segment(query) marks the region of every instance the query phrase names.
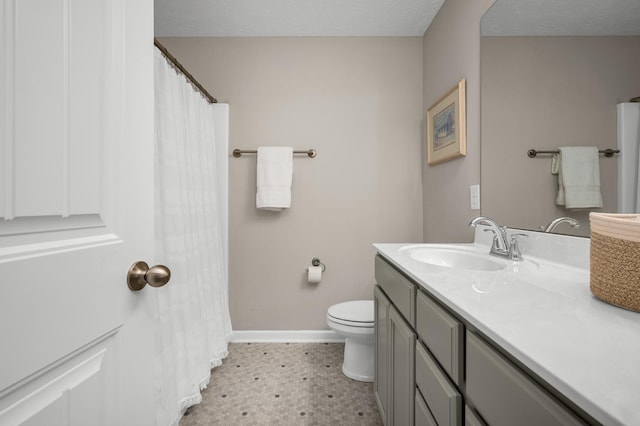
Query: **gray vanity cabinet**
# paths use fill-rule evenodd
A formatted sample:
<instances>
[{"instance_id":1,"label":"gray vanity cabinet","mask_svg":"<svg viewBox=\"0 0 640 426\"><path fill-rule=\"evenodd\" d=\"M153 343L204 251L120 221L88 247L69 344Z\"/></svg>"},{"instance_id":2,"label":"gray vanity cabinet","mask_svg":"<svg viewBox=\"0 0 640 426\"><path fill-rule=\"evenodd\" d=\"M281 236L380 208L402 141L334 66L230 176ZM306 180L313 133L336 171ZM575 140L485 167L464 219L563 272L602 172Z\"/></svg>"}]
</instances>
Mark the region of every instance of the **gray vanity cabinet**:
<instances>
[{"instance_id":1,"label":"gray vanity cabinet","mask_svg":"<svg viewBox=\"0 0 640 426\"><path fill-rule=\"evenodd\" d=\"M558 399L546 388L518 367L515 362L494 348L494 344L475 332L475 327L461 319L454 312L440 304L435 298L378 255L375 261L375 275L377 284L374 290L375 320L375 371L374 392L385 426L525 426L529 425L564 426L589 424Z\"/></svg>"},{"instance_id":2,"label":"gray vanity cabinet","mask_svg":"<svg viewBox=\"0 0 640 426\"><path fill-rule=\"evenodd\" d=\"M405 426L462 425L462 396L447 373L440 366L427 347L433 346L434 353L445 359L446 369L454 373L455 377L460 380L463 372L459 354L462 348L463 329L460 323L418 291L416 285L379 256L375 263L376 286L374 290L375 322L375 369L374 392L385 426ZM422 342L416 342L420 333ZM424 333L429 333L428 337L424 338Z\"/></svg>"},{"instance_id":3,"label":"gray vanity cabinet","mask_svg":"<svg viewBox=\"0 0 640 426\"><path fill-rule=\"evenodd\" d=\"M374 344L375 350L375 367L374 394L385 426L407 426L414 425L415 380L415 349L416 335L411 324L406 320L406 316L415 316L415 296L416 286L380 258L376 257L376 279L378 283L374 290L375 324Z\"/></svg>"},{"instance_id":4,"label":"gray vanity cabinet","mask_svg":"<svg viewBox=\"0 0 640 426\"><path fill-rule=\"evenodd\" d=\"M374 297L376 313L374 394L385 425L394 426L414 425L415 371L415 349L416 335L403 318L380 289L376 287Z\"/></svg>"}]
</instances>

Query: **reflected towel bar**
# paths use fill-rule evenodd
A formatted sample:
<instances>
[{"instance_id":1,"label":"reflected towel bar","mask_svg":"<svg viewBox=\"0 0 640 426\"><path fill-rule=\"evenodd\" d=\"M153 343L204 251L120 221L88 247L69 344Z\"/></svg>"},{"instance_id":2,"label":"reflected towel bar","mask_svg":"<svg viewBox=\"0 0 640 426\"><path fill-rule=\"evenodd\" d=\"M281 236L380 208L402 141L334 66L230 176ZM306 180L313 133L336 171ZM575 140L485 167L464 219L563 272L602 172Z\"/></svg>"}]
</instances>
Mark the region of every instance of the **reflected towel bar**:
<instances>
[{"instance_id":1,"label":"reflected towel bar","mask_svg":"<svg viewBox=\"0 0 640 426\"><path fill-rule=\"evenodd\" d=\"M542 150L528 149L527 154L530 158L534 158L539 154L556 154L560 152L557 150ZM616 154L620 153L620 150L608 149L604 149L606 150L599 150L599 153L604 154L604 156L609 158L614 156L614 154Z\"/></svg>"},{"instance_id":2,"label":"reflected towel bar","mask_svg":"<svg viewBox=\"0 0 640 426\"><path fill-rule=\"evenodd\" d=\"M232 153L234 157L238 158L242 156L242 154L257 154L257 150L246 150L234 149ZM308 149L310 150L302 151L293 151L293 154L305 154L310 158L315 158L317 155L317 151L314 149Z\"/></svg>"}]
</instances>

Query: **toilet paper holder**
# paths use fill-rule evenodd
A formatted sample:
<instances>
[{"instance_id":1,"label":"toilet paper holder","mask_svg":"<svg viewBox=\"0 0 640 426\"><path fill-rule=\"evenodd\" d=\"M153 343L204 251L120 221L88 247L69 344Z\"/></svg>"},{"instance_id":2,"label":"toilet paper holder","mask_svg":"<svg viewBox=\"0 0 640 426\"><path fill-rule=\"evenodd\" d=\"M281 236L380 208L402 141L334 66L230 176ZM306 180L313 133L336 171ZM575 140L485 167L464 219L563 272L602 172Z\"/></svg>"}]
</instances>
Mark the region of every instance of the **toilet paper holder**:
<instances>
[{"instance_id":1,"label":"toilet paper holder","mask_svg":"<svg viewBox=\"0 0 640 426\"><path fill-rule=\"evenodd\" d=\"M320 266L323 273L326 269L326 266L321 262L319 258L318 259L317 257L312 259L311 264L313 266Z\"/></svg>"}]
</instances>

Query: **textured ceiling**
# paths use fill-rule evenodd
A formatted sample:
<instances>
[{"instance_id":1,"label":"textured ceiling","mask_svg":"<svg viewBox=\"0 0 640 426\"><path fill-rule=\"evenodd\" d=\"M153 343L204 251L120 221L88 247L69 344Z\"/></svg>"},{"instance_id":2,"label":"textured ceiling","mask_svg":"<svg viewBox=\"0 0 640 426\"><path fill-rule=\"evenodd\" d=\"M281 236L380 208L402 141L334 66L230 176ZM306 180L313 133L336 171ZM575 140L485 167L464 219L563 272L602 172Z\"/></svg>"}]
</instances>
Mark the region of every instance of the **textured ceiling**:
<instances>
[{"instance_id":1,"label":"textured ceiling","mask_svg":"<svg viewBox=\"0 0 640 426\"><path fill-rule=\"evenodd\" d=\"M625 35L640 35L640 0L498 0L484 16L481 25L481 35L554 35L558 36L571 35L600 35L604 36Z\"/></svg>"},{"instance_id":2,"label":"textured ceiling","mask_svg":"<svg viewBox=\"0 0 640 426\"><path fill-rule=\"evenodd\" d=\"M422 36L445 0L155 0L155 36L208 36L217 37L246 36ZM482 35L640 35L640 0L498 0L482 20Z\"/></svg>"},{"instance_id":3,"label":"textured ceiling","mask_svg":"<svg viewBox=\"0 0 640 426\"><path fill-rule=\"evenodd\" d=\"M155 0L155 36L209 36L213 37L248 36L254 37L265 36L422 36L445 0Z\"/></svg>"}]
</instances>

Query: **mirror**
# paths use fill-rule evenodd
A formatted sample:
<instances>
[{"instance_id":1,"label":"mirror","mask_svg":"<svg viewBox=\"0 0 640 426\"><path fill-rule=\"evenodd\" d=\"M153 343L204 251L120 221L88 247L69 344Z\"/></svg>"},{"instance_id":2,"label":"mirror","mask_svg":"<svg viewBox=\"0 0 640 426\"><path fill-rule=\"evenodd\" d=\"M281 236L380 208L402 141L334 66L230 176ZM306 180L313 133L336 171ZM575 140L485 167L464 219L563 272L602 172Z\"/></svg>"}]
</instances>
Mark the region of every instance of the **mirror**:
<instances>
[{"instance_id":1,"label":"mirror","mask_svg":"<svg viewBox=\"0 0 640 426\"><path fill-rule=\"evenodd\" d=\"M567 223L559 224L553 232L589 236L589 209L571 210L556 205L558 177L551 174L552 155L540 154L533 158L527 156L528 149L555 150L560 146L597 146L600 150L617 148L617 104L640 96L640 2L636 0L567 0L560 2L556 0L497 0L481 21L481 201L482 215L491 217L501 224L523 229L539 230L557 217L568 216L579 220L580 228L573 228ZM610 158L600 155L599 162L603 208L592 211L613 212L617 211L617 156Z\"/></svg>"}]
</instances>

